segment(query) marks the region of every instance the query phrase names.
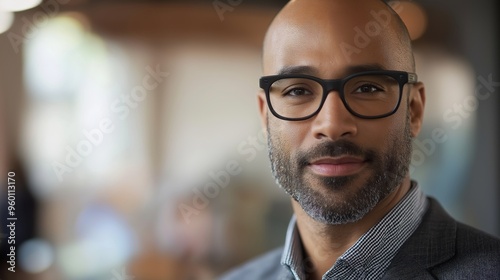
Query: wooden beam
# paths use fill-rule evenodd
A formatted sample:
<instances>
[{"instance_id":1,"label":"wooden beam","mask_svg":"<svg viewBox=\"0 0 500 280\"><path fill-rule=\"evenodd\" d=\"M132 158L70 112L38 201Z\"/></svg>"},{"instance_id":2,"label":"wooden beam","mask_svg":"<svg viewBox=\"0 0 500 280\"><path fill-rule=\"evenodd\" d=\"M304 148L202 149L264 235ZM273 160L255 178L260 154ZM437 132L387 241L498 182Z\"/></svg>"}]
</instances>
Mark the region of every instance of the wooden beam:
<instances>
[{"instance_id":1,"label":"wooden beam","mask_svg":"<svg viewBox=\"0 0 500 280\"><path fill-rule=\"evenodd\" d=\"M78 5L60 5L60 14L67 12L75 12L83 14L89 20L92 31L102 36L120 39L134 39L158 42L177 40L203 39L220 41L225 40L257 47L261 46L266 30L274 16L278 12L277 8L262 7L242 4L224 12L222 21L212 3L174 3L131 1L122 2L106 1L100 3L83 1ZM40 7L23 13L29 18L39 11L43 11Z\"/></svg>"}]
</instances>

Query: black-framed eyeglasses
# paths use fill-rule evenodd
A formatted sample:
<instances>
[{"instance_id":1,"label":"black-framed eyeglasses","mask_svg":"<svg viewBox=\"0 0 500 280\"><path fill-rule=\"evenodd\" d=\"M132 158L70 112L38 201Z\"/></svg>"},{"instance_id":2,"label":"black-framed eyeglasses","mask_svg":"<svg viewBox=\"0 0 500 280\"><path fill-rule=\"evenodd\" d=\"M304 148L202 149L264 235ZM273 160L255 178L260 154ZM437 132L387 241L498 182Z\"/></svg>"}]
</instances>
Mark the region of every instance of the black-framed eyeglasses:
<instances>
[{"instance_id":1,"label":"black-framed eyeglasses","mask_svg":"<svg viewBox=\"0 0 500 280\"><path fill-rule=\"evenodd\" d=\"M387 117L395 113L401 102L404 84L413 84L417 82L417 74L408 72L388 70L377 70L357 73L341 79L324 80L310 75L293 74L265 76L260 78L260 86L265 92L268 105L273 115L281 119L291 121L301 121L312 117L320 111L329 93L333 91L337 91L346 109L355 116L366 119L374 119Z\"/></svg>"}]
</instances>

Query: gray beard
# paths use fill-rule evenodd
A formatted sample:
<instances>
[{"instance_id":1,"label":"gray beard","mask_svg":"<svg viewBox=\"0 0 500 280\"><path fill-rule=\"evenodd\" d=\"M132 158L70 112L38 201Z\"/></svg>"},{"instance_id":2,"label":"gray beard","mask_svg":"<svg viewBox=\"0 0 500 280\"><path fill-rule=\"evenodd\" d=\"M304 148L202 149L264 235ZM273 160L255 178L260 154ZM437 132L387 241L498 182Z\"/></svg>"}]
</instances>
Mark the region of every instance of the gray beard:
<instances>
[{"instance_id":1,"label":"gray beard","mask_svg":"<svg viewBox=\"0 0 500 280\"><path fill-rule=\"evenodd\" d=\"M407 117L404 133L397 135L388 135L393 139L392 144L384 154L368 149L363 149L351 142L345 140L331 141L325 141L310 150L294 153L287 153L281 141L274 138L268 126L268 146L272 172L278 185L286 191L293 199L297 201L306 213L315 220L324 224L336 225L356 222L362 218L400 185L408 172L412 149L412 139L409 124L409 117ZM316 157L334 156L349 155L364 157L369 165L373 175L358 189L343 200L336 199L339 202L334 203L325 195L310 186L313 184L321 184L332 191L348 189L350 185L359 175L339 177L305 177L305 171L308 161Z\"/></svg>"}]
</instances>

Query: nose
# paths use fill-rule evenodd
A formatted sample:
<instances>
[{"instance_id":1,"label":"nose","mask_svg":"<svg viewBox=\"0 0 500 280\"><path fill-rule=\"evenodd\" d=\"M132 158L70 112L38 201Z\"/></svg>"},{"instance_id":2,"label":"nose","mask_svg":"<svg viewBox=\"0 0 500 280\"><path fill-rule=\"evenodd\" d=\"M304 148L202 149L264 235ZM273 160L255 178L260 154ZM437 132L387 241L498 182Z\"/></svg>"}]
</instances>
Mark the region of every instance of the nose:
<instances>
[{"instance_id":1,"label":"nose","mask_svg":"<svg viewBox=\"0 0 500 280\"><path fill-rule=\"evenodd\" d=\"M349 112L342 101L338 92L332 90L328 95L319 113L313 119L312 131L315 138L320 139L328 138L334 141L344 137L353 137L357 132L356 117Z\"/></svg>"}]
</instances>

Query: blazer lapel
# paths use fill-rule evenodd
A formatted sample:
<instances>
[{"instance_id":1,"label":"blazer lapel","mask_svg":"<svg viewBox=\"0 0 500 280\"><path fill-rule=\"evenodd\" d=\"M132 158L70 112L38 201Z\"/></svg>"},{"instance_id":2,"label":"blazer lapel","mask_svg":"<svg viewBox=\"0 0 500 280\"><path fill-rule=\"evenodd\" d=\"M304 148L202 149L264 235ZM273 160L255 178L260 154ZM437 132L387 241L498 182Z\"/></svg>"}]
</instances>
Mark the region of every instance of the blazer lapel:
<instances>
[{"instance_id":1,"label":"blazer lapel","mask_svg":"<svg viewBox=\"0 0 500 280\"><path fill-rule=\"evenodd\" d=\"M457 224L444 210L435 199L428 198L429 207L420 225L414 233L403 245L396 256L392 260L391 264L382 279L435 279L432 273L432 268L448 260L453 257L455 253L456 233Z\"/></svg>"}]
</instances>

